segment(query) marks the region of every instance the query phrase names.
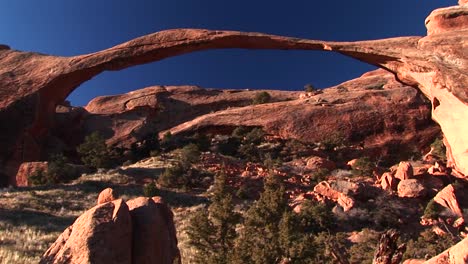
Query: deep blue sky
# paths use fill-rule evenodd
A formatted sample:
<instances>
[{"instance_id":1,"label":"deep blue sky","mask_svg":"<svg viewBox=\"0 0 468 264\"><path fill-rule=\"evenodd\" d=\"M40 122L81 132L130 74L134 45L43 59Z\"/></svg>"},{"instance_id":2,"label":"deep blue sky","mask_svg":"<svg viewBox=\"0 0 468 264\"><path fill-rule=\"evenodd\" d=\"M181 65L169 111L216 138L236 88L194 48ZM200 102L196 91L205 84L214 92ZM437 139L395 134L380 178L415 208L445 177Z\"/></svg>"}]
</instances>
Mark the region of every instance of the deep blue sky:
<instances>
[{"instance_id":1,"label":"deep blue sky","mask_svg":"<svg viewBox=\"0 0 468 264\"><path fill-rule=\"evenodd\" d=\"M3 3L0 9L0 43L7 44L16 49L66 56L88 53L104 49L139 36L170 28L203 28L250 31L325 40L361 40L414 35L425 35L424 19L433 9L457 4L457 0L363 0L353 1L345 0L329 1L307 0L271 1L247 0L77 0L49 0L45 1L29 0L15 0ZM211 88L260 88L292 90L300 90L307 82L319 87L328 87L360 75L373 67L337 54L308 51L250 51L237 49L207 51L189 54L117 72L106 72L82 85L68 98L76 105L83 105L96 96L121 93L153 85L174 85L191 84Z\"/></svg>"}]
</instances>

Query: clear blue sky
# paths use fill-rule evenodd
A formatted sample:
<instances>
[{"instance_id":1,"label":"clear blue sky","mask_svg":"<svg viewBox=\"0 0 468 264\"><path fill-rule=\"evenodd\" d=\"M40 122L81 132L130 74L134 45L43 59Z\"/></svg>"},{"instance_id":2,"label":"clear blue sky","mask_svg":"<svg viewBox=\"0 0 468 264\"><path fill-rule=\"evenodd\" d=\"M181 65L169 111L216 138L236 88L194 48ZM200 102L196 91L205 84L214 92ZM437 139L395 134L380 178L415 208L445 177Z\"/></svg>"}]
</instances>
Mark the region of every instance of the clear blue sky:
<instances>
[{"instance_id":1,"label":"clear blue sky","mask_svg":"<svg viewBox=\"0 0 468 264\"><path fill-rule=\"evenodd\" d=\"M433 9L457 4L457 0L361 0L353 1L345 0L329 1L307 0L271 1L247 0L85 0L13 0L3 2L0 11L0 42L16 49L66 56L88 53L104 49L139 36L166 29L179 28L199 28L235 30L261 32L298 37L327 40L361 40L414 35L425 35L424 19ZM211 88L252 88L294 90L302 89L307 82L319 87L328 87L360 75L373 67L337 54L308 51L249 51L236 49L206 51L179 56L161 61L116 72L106 72L82 85L69 98L74 105L83 105L96 96L122 93L152 85L174 85L191 84Z\"/></svg>"}]
</instances>

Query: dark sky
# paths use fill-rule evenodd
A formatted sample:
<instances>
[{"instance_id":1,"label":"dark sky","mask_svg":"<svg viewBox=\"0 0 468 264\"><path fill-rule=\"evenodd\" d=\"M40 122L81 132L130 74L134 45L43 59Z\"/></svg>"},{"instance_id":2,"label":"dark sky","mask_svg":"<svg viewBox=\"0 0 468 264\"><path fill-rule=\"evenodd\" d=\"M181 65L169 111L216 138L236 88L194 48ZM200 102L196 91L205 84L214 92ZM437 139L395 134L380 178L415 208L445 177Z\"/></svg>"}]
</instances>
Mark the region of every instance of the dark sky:
<instances>
[{"instance_id":1,"label":"dark sky","mask_svg":"<svg viewBox=\"0 0 468 264\"><path fill-rule=\"evenodd\" d=\"M14 0L3 3L0 9L0 43L7 44L16 49L66 56L95 52L139 36L166 29L179 28L199 28L249 31L315 39L345 41L375 39L399 36L425 35L424 20L433 9L457 4L457 0L369 0L345 1L291 0L287 1L225 0L49 0ZM249 88L301 90L305 84L310 83L317 87L328 87L359 76L373 67L337 54L315 51L274 51L242 50L206 50L116 72L106 72L82 85L69 98L74 105L83 105L96 96L122 93L153 85L174 85L191 84L211 88Z\"/></svg>"}]
</instances>

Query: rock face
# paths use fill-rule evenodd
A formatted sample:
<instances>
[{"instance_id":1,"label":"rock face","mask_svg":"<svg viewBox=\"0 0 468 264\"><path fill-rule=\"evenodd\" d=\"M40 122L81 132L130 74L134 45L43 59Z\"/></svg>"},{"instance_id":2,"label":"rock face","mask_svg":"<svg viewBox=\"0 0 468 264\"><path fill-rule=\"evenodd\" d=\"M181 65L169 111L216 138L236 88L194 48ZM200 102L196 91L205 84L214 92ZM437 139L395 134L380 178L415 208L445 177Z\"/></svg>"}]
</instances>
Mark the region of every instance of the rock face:
<instances>
[{"instance_id":1,"label":"rock face","mask_svg":"<svg viewBox=\"0 0 468 264\"><path fill-rule=\"evenodd\" d=\"M428 108L416 90L395 81L393 76L380 70L366 74L361 77L324 90L323 92L307 98L259 105L252 105L227 109L204 115L174 127L169 130L172 134L191 134L197 131L208 132L222 131L227 128L241 125L255 127L261 127L268 133L284 138L293 138L306 142L321 142L338 137L349 143L360 144L365 144L367 148L383 149L388 145L388 152L396 152L395 146L410 144L414 146L420 146L430 138L435 131L430 124Z\"/></svg>"},{"instance_id":2,"label":"rock face","mask_svg":"<svg viewBox=\"0 0 468 264\"><path fill-rule=\"evenodd\" d=\"M418 147L428 143L439 130L430 119L430 105L411 87L398 83L391 74L381 70L377 70L354 80L344 83L339 87L330 88L305 99L300 99L301 92L270 91L273 103L252 106L252 99L258 91L205 89L192 86L154 86L122 95L99 97L93 100L83 109L74 109L57 113L60 119L52 129L62 135L61 142L82 142L68 138L70 134L78 135L97 130L108 138L107 143L128 149L133 142L143 139L149 133L169 129L174 134L192 133L199 132L230 133L236 127L241 125L245 126L262 127L267 133L285 138L294 138L306 142L319 142L334 136L341 137L349 143L361 143L379 152L394 152L395 146L409 145ZM325 166L332 170L334 165L329 162ZM309 160L308 164L313 167L314 160ZM351 127L344 122L354 123ZM355 101L361 102L356 106Z\"/></svg>"},{"instance_id":3,"label":"rock face","mask_svg":"<svg viewBox=\"0 0 468 264\"><path fill-rule=\"evenodd\" d=\"M447 264L463 264L468 263L468 238L465 238L465 239L448 249L442 253L422 263L429 264L438 264L442 263Z\"/></svg>"},{"instance_id":4,"label":"rock face","mask_svg":"<svg viewBox=\"0 0 468 264\"><path fill-rule=\"evenodd\" d=\"M459 205L458 200L455 193L455 189L452 184L448 185L443 189L433 198L435 202L451 210L453 213L459 217L463 217L463 213Z\"/></svg>"},{"instance_id":5,"label":"rock face","mask_svg":"<svg viewBox=\"0 0 468 264\"><path fill-rule=\"evenodd\" d=\"M114 193L113 189L111 188L107 188L102 191L101 192L98 197L97 203L98 205L101 204L105 203L110 202L116 199Z\"/></svg>"},{"instance_id":6,"label":"rock face","mask_svg":"<svg viewBox=\"0 0 468 264\"><path fill-rule=\"evenodd\" d=\"M177 245L177 240L174 240L176 232L173 222L173 218L172 213L166 205L155 199L140 197L127 202L132 217L133 233L132 263L150 264L155 263L173 263L175 258L178 257L180 262L179 252Z\"/></svg>"},{"instance_id":7,"label":"rock face","mask_svg":"<svg viewBox=\"0 0 468 264\"><path fill-rule=\"evenodd\" d=\"M413 169L412 165L408 162L400 162L396 172L395 174L395 178L402 180L406 180L412 178L413 176Z\"/></svg>"},{"instance_id":8,"label":"rock face","mask_svg":"<svg viewBox=\"0 0 468 264\"><path fill-rule=\"evenodd\" d=\"M468 123L463 121L468 120L468 95L466 86L468 82L468 51L466 47L468 25L464 23L468 8L467 4L452 9L436 10L428 27L431 34L425 37L401 37L381 40L350 42L331 42L292 38L256 33L248 33L232 31L214 31L198 29L183 29L169 30L147 35L96 53L72 57L58 57L29 52L16 51L4 46L0 50L0 128L2 132L0 136L0 158L1 170L11 177L9 182L14 182L13 178L22 162L36 160L40 157L43 140L48 133L57 104L61 103L79 85L106 70L119 70L129 67L195 51L220 48L325 50L337 52L383 68L393 73L401 82L418 88L432 101L432 117L440 124L446 140L447 146L449 165L464 175L468 175Z\"/></svg>"},{"instance_id":9,"label":"rock face","mask_svg":"<svg viewBox=\"0 0 468 264\"><path fill-rule=\"evenodd\" d=\"M111 202L99 205L89 210L79 217L72 226L68 227L45 253L40 263L48 264L53 263L118 263L127 264L131 263L132 231L131 224L131 220L127 205L121 199Z\"/></svg>"},{"instance_id":10,"label":"rock face","mask_svg":"<svg viewBox=\"0 0 468 264\"><path fill-rule=\"evenodd\" d=\"M42 257L41 263L124 263L128 264L135 263L156 263L167 264L180 263L180 257L172 214L169 208L156 197L152 198L146 198L141 197L126 202L120 199L101 203L86 212L77 219L74 224L66 229ZM105 189L99 197L109 197L109 193L113 193L112 189Z\"/></svg>"}]
</instances>

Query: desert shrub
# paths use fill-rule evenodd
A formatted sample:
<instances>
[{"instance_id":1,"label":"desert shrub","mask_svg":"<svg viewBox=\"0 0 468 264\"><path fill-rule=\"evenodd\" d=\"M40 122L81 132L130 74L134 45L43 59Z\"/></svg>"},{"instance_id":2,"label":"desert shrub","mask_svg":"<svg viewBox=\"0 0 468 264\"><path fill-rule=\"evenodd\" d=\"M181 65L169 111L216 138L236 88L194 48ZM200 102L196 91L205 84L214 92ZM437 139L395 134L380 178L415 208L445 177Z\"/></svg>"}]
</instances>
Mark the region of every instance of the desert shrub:
<instances>
[{"instance_id":1,"label":"desert shrub","mask_svg":"<svg viewBox=\"0 0 468 264\"><path fill-rule=\"evenodd\" d=\"M175 144L176 146L174 137L170 131L167 131L163 136L160 143L161 148L162 148L167 151L174 148Z\"/></svg>"},{"instance_id":2,"label":"desert shrub","mask_svg":"<svg viewBox=\"0 0 468 264\"><path fill-rule=\"evenodd\" d=\"M432 144L431 145L432 149L433 147L433 155L434 155L441 159L446 159L446 149L442 139L440 138L436 138Z\"/></svg>"},{"instance_id":3,"label":"desert shrub","mask_svg":"<svg viewBox=\"0 0 468 264\"><path fill-rule=\"evenodd\" d=\"M210 205L208 209L204 208L195 213L189 222L187 233L190 240L190 245L197 249L194 258L195 263L210 263L214 264L223 263L231 263L232 253L232 249L234 246L234 242L237 235L235 228L241 219L239 214L234 211L234 205L232 201L232 197L227 188L226 183L226 175L222 172L216 176Z\"/></svg>"},{"instance_id":4,"label":"desert shrub","mask_svg":"<svg viewBox=\"0 0 468 264\"><path fill-rule=\"evenodd\" d=\"M371 161L369 157L362 157L358 159L352 167L352 172L353 170L354 175L359 175L372 177L373 175L373 171L375 168L375 166Z\"/></svg>"},{"instance_id":5,"label":"desert shrub","mask_svg":"<svg viewBox=\"0 0 468 264\"><path fill-rule=\"evenodd\" d=\"M105 142L105 139L101 136L99 132L96 131L85 137L85 141L82 144L78 146L77 151L81 157L82 162L86 165L92 168L109 168L111 165L111 160L110 153Z\"/></svg>"},{"instance_id":6,"label":"desert shrub","mask_svg":"<svg viewBox=\"0 0 468 264\"><path fill-rule=\"evenodd\" d=\"M79 174L74 168L67 163L67 159L62 153L58 153L51 156L48 163L48 168L47 173L49 178L56 179L57 182L67 182L77 178Z\"/></svg>"},{"instance_id":7,"label":"desert shrub","mask_svg":"<svg viewBox=\"0 0 468 264\"><path fill-rule=\"evenodd\" d=\"M276 167L281 166L282 162L283 163L280 157L277 157L274 159L271 153L266 153L265 155L264 153L262 160L263 158L263 165L266 167L271 169L272 168Z\"/></svg>"},{"instance_id":8,"label":"desert shrub","mask_svg":"<svg viewBox=\"0 0 468 264\"><path fill-rule=\"evenodd\" d=\"M238 126L240 127L236 127L231 134L232 137L234 137L238 138L243 139L245 135L249 132L247 128L244 126Z\"/></svg>"},{"instance_id":9,"label":"desert shrub","mask_svg":"<svg viewBox=\"0 0 468 264\"><path fill-rule=\"evenodd\" d=\"M151 153L155 154L153 153L159 152L160 148L160 143L157 134L150 134L143 138L140 142L131 144L131 149L132 155L135 160L139 160L148 157L148 156L152 156Z\"/></svg>"},{"instance_id":10,"label":"desert shrub","mask_svg":"<svg viewBox=\"0 0 468 264\"><path fill-rule=\"evenodd\" d=\"M238 154L243 158L249 161L256 162L260 161L262 157L262 153L254 144L250 143L245 143L240 146L238 150Z\"/></svg>"},{"instance_id":11,"label":"desert shrub","mask_svg":"<svg viewBox=\"0 0 468 264\"><path fill-rule=\"evenodd\" d=\"M45 185L55 184L58 180L49 176L44 170L40 169L38 170L37 170L33 173L29 175L28 176L28 183L34 185L34 186Z\"/></svg>"},{"instance_id":12,"label":"desert shrub","mask_svg":"<svg viewBox=\"0 0 468 264\"><path fill-rule=\"evenodd\" d=\"M421 259L428 259L441 253L448 248L459 242L459 239L450 235L439 236L429 229L421 232L417 240L410 240L407 244L407 249L404 255L404 259L410 258Z\"/></svg>"},{"instance_id":13,"label":"desert shrub","mask_svg":"<svg viewBox=\"0 0 468 264\"><path fill-rule=\"evenodd\" d=\"M370 211L371 215L370 219L374 224L375 228L378 230L384 230L392 228L398 228L400 225L400 221L399 221L401 213L397 208L395 208L389 200L388 196L382 195L376 199L374 210Z\"/></svg>"},{"instance_id":14,"label":"desert shrub","mask_svg":"<svg viewBox=\"0 0 468 264\"><path fill-rule=\"evenodd\" d=\"M300 214L294 213L288 205L288 201L284 187L279 178L273 175L269 175L265 180L264 185L264 190L258 200L247 210L243 227L236 242L234 263L278 263L284 260L289 260L290 263L316 263L318 254L317 246L314 237L318 232L327 230L333 222L333 217L329 209L321 205L306 202L302 205Z\"/></svg>"},{"instance_id":15,"label":"desert shrub","mask_svg":"<svg viewBox=\"0 0 468 264\"><path fill-rule=\"evenodd\" d=\"M264 91L256 93L256 94L253 100L252 99L252 104L256 105L257 104L263 104L267 103L271 101L271 96L268 92Z\"/></svg>"},{"instance_id":16,"label":"desert shrub","mask_svg":"<svg viewBox=\"0 0 468 264\"><path fill-rule=\"evenodd\" d=\"M368 229L364 229L361 231L362 235L361 242L356 243L351 246L348 251L350 260L351 263L372 264L373 256L379 242L379 237L378 233Z\"/></svg>"},{"instance_id":17,"label":"desert shrub","mask_svg":"<svg viewBox=\"0 0 468 264\"><path fill-rule=\"evenodd\" d=\"M312 84L306 84L304 87L305 92L310 93L308 92L313 92L317 90Z\"/></svg>"},{"instance_id":18,"label":"desert shrub","mask_svg":"<svg viewBox=\"0 0 468 264\"><path fill-rule=\"evenodd\" d=\"M326 151L332 151L336 148L345 145L346 141L345 136L340 132L336 132L332 133L328 133L323 136L320 142L321 148Z\"/></svg>"},{"instance_id":19,"label":"desert shrub","mask_svg":"<svg viewBox=\"0 0 468 264\"><path fill-rule=\"evenodd\" d=\"M203 151L207 151L210 149L211 143L211 139L207 135L199 133L196 133L192 138L193 142L198 148L198 150Z\"/></svg>"},{"instance_id":20,"label":"desert shrub","mask_svg":"<svg viewBox=\"0 0 468 264\"><path fill-rule=\"evenodd\" d=\"M182 148L180 154L180 161L187 167L194 163L198 162L200 158L201 153L200 152L198 146L192 143L191 143Z\"/></svg>"},{"instance_id":21,"label":"desert shrub","mask_svg":"<svg viewBox=\"0 0 468 264\"><path fill-rule=\"evenodd\" d=\"M308 263L348 263L349 256L346 249L347 247L346 242L348 237L346 233L339 232L334 234L329 232L322 232L315 236L314 241L316 253L314 261ZM336 261L338 257L340 261Z\"/></svg>"},{"instance_id":22,"label":"desert shrub","mask_svg":"<svg viewBox=\"0 0 468 264\"><path fill-rule=\"evenodd\" d=\"M175 188L185 184L186 180L184 176L183 178L185 171L186 173L186 169L181 163L177 163L176 165L165 169L163 173L159 176L157 181L161 186L169 188Z\"/></svg>"},{"instance_id":23,"label":"desert shrub","mask_svg":"<svg viewBox=\"0 0 468 264\"><path fill-rule=\"evenodd\" d=\"M265 136L265 132L260 128L254 128L249 132L245 134L245 136L244 141L247 143L255 144L257 145L263 142Z\"/></svg>"},{"instance_id":24,"label":"desert shrub","mask_svg":"<svg viewBox=\"0 0 468 264\"><path fill-rule=\"evenodd\" d=\"M33 185L45 185L56 184L62 182L67 182L72 180L78 177L79 173L71 166L67 163L67 159L62 153L51 155L51 156L48 162L47 171L41 170L36 171L32 174L28 176L28 182Z\"/></svg>"},{"instance_id":25,"label":"desert shrub","mask_svg":"<svg viewBox=\"0 0 468 264\"><path fill-rule=\"evenodd\" d=\"M228 138L227 140L219 143L218 146L218 150L221 154L231 156L236 156L238 152L239 147L241 143L241 141L237 138Z\"/></svg>"},{"instance_id":26,"label":"desert shrub","mask_svg":"<svg viewBox=\"0 0 468 264\"><path fill-rule=\"evenodd\" d=\"M149 183L148 183L143 186L143 195L146 197L153 197L158 195L159 193L158 189L154 181Z\"/></svg>"},{"instance_id":27,"label":"desert shrub","mask_svg":"<svg viewBox=\"0 0 468 264\"><path fill-rule=\"evenodd\" d=\"M424 218L431 219L437 219L440 213L441 213L441 209L442 209L440 205L436 203L432 198L427 205L424 211Z\"/></svg>"},{"instance_id":28,"label":"desert shrub","mask_svg":"<svg viewBox=\"0 0 468 264\"><path fill-rule=\"evenodd\" d=\"M325 181L330 174L330 172L328 169L324 168L321 168L312 173L311 178L311 184L314 185L318 184L320 182Z\"/></svg>"}]
</instances>

